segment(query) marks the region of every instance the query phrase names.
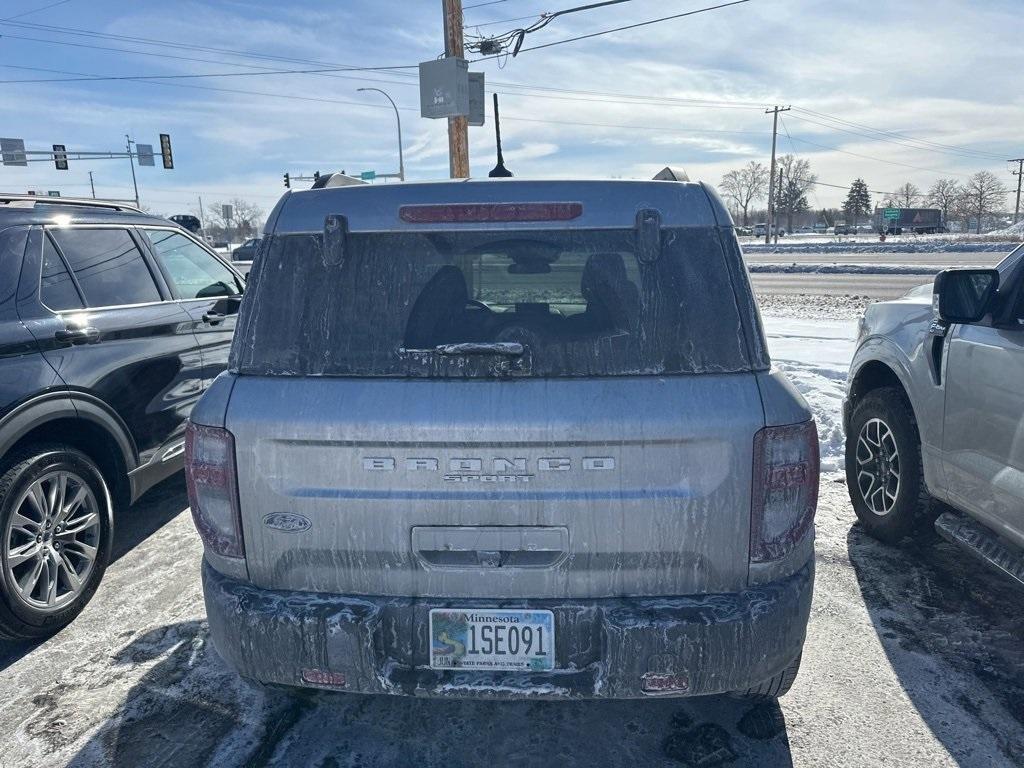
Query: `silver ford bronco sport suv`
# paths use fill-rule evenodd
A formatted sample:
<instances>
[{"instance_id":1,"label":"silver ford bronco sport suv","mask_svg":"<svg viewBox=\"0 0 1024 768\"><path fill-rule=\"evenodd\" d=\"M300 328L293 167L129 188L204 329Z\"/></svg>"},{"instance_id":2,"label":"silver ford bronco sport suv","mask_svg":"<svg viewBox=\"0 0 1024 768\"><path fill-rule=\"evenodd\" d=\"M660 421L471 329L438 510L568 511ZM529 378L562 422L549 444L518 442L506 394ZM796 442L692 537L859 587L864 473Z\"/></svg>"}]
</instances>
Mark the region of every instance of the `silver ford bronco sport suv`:
<instances>
[{"instance_id":1,"label":"silver ford bronco sport suv","mask_svg":"<svg viewBox=\"0 0 1024 768\"><path fill-rule=\"evenodd\" d=\"M616 698L740 693L778 697L794 682L813 593L813 525L819 472L816 429L805 403L780 374L772 371L756 306L729 215L713 191L698 183L493 180L319 189L288 193L271 213L242 304L229 367L193 411L186 449L191 507L205 546L203 581L212 641L243 677L266 683L377 693L444 696Z\"/></svg>"}]
</instances>

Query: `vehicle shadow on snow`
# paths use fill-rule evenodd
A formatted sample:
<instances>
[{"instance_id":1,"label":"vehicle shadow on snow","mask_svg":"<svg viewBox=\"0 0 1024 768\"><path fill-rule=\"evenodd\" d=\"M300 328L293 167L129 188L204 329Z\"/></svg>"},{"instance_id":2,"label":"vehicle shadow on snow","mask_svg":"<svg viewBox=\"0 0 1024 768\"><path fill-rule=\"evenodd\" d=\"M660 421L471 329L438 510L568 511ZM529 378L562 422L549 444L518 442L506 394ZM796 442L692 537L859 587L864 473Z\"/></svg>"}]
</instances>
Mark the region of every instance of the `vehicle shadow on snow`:
<instances>
[{"instance_id":1,"label":"vehicle shadow on snow","mask_svg":"<svg viewBox=\"0 0 1024 768\"><path fill-rule=\"evenodd\" d=\"M70 766L242 766L299 765L332 768L340 766L441 766L448 768L483 765L642 766L792 766L785 722L777 702L756 705L719 696L687 701L666 699L608 702L502 702L434 700L310 691L253 690L227 667L210 644L206 622L187 622L154 629L136 638L113 655L111 676L121 676L117 668L145 668L115 713L106 720L70 762Z\"/></svg>"},{"instance_id":2,"label":"vehicle shadow on snow","mask_svg":"<svg viewBox=\"0 0 1024 768\"><path fill-rule=\"evenodd\" d=\"M111 559L112 564L141 544L184 510L188 508L187 492L183 473L177 473L152 488L130 508L119 510L115 516L115 531ZM46 641L0 641L0 668L1 672Z\"/></svg>"},{"instance_id":3,"label":"vehicle shadow on snow","mask_svg":"<svg viewBox=\"0 0 1024 768\"><path fill-rule=\"evenodd\" d=\"M969 719L990 733L1009 765L1024 765L1024 616L1020 613L1021 593L1010 581L988 570L965 552L930 532L892 548L873 540L856 523L847 534L848 553L873 625L900 683L933 733L961 766L991 766L992 758L963 736L962 722ZM1006 728L1006 719L983 700L985 692L1007 712L1016 728ZM959 723L948 716L950 706L964 713ZM944 666L934 670L933 658Z\"/></svg>"}]
</instances>

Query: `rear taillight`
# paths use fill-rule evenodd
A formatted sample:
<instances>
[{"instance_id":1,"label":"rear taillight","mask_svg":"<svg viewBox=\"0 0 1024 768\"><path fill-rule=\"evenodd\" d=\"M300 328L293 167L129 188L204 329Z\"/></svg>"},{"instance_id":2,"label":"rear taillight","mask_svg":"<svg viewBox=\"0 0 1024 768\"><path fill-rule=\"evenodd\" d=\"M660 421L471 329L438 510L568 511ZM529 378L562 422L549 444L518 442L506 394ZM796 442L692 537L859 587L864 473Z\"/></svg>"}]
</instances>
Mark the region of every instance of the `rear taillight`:
<instances>
[{"instance_id":1,"label":"rear taillight","mask_svg":"<svg viewBox=\"0 0 1024 768\"><path fill-rule=\"evenodd\" d=\"M244 556L235 463L234 441L232 435L224 429L195 425L190 422L186 428L185 461L188 496L194 523L206 547L221 556L239 558Z\"/></svg>"},{"instance_id":2,"label":"rear taillight","mask_svg":"<svg viewBox=\"0 0 1024 768\"><path fill-rule=\"evenodd\" d=\"M816 426L813 420L799 424L761 429L754 437L754 448L750 554L750 562L761 563L779 560L785 557L805 535L812 525L817 503L819 476L819 452Z\"/></svg>"}]
</instances>

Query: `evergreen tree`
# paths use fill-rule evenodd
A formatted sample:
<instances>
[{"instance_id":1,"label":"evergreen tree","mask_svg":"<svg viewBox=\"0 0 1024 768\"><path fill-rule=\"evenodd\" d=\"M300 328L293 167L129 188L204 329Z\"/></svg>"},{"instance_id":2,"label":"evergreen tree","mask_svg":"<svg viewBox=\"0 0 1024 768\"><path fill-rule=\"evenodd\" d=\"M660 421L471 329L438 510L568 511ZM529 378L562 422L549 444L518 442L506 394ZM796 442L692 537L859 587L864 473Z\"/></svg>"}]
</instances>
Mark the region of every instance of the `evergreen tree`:
<instances>
[{"instance_id":1,"label":"evergreen tree","mask_svg":"<svg viewBox=\"0 0 1024 768\"><path fill-rule=\"evenodd\" d=\"M858 177L851 185L847 198L843 205L843 209L848 219L848 225L852 218L852 225L856 226L859 218L862 216L868 216L871 212L871 203L870 194L865 181Z\"/></svg>"}]
</instances>

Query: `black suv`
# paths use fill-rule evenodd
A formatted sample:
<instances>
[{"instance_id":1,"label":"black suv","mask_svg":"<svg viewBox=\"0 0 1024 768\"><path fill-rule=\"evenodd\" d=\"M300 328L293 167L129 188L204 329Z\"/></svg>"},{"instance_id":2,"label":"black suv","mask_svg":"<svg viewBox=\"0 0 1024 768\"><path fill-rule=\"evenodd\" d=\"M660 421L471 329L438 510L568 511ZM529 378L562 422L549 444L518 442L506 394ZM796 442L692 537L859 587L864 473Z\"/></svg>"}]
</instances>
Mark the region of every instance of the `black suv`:
<instances>
[{"instance_id":1,"label":"black suv","mask_svg":"<svg viewBox=\"0 0 1024 768\"><path fill-rule=\"evenodd\" d=\"M0 196L0 638L40 638L68 624L93 596L110 558L115 510L126 508L148 489L183 466L185 419L210 382L225 368L244 283L242 277L182 227L126 206L95 201Z\"/></svg>"}]
</instances>

